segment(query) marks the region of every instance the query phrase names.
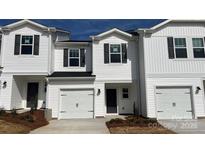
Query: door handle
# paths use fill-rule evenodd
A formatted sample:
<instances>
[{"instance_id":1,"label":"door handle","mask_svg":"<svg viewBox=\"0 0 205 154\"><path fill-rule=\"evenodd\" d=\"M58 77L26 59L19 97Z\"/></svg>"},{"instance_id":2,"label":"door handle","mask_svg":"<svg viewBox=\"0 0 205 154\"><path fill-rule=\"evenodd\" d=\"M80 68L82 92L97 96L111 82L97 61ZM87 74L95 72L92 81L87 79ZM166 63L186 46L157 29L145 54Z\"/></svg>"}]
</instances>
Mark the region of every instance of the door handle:
<instances>
[{"instance_id":1,"label":"door handle","mask_svg":"<svg viewBox=\"0 0 205 154\"><path fill-rule=\"evenodd\" d=\"M76 105L77 109L79 105L77 102Z\"/></svg>"},{"instance_id":2,"label":"door handle","mask_svg":"<svg viewBox=\"0 0 205 154\"><path fill-rule=\"evenodd\" d=\"M88 112L95 112L93 110L89 110Z\"/></svg>"},{"instance_id":3,"label":"door handle","mask_svg":"<svg viewBox=\"0 0 205 154\"><path fill-rule=\"evenodd\" d=\"M186 112L192 112L192 110L186 110Z\"/></svg>"},{"instance_id":4,"label":"door handle","mask_svg":"<svg viewBox=\"0 0 205 154\"><path fill-rule=\"evenodd\" d=\"M165 112L163 111L156 111L159 112Z\"/></svg>"}]
</instances>

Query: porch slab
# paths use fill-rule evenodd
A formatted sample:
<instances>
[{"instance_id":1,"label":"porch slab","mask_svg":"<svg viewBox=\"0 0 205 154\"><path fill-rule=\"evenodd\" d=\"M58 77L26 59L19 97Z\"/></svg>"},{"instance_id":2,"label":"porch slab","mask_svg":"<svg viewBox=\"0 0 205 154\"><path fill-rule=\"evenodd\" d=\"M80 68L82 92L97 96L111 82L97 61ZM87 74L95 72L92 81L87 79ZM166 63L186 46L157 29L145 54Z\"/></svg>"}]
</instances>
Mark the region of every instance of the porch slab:
<instances>
[{"instance_id":1,"label":"porch slab","mask_svg":"<svg viewBox=\"0 0 205 154\"><path fill-rule=\"evenodd\" d=\"M106 122L105 118L98 118L94 119L78 119L60 120L54 120L50 121L49 125L42 127L30 132L32 134L109 134L109 131L105 123Z\"/></svg>"}]
</instances>

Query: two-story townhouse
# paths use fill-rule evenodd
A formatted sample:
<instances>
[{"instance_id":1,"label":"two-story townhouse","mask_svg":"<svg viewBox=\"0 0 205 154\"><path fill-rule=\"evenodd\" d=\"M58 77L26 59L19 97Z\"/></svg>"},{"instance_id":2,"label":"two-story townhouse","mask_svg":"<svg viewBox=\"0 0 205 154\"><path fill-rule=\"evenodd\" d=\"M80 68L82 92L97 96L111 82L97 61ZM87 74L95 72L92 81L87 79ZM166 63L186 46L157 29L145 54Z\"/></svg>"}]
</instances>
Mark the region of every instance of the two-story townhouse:
<instances>
[{"instance_id":1,"label":"two-story townhouse","mask_svg":"<svg viewBox=\"0 0 205 154\"><path fill-rule=\"evenodd\" d=\"M61 40L65 40L69 39L69 33L65 31L52 27L48 27L32 21L30 20L21 20L14 23L4 26L0 28L1 34L1 52L0 57L1 67L0 78L1 82L0 95L0 104L1 108L5 108L6 110L17 109L22 109L34 107L41 108L46 100L46 78L52 70L51 68L52 64L52 55L53 43L56 39Z\"/></svg>"},{"instance_id":2,"label":"two-story townhouse","mask_svg":"<svg viewBox=\"0 0 205 154\"><path fill-rule=\"evenodd\" d=\"M133 114L138 108L138 85L139 80L138 76L137 43L137 36L128 33L115 28L92 37L90 41L82 41L70 40L68 32L52 27L45 26L30 20L22 20L1 28L2 35L1 60L1 72L0 79L1 83L0 98L0 106L8 110L15 109L24 109L34 107L40 108L45 107L51 109L53 118L63 119L74 118L90 118L101 117L112 114Z\"/></svg>"},{"instance_id":3,"label":"two-story townhouse","mask_svg":"<svg viewBox=\"0 0 205 154\"><path fill-rule=\"evenodd\" d=\"M137 85L138 80L137 75L137 52L136 37L130 34L115 28L92 37L92 41L59 41L55 43L54 58L54 64L53 73L48 77L47 100L47 108L53 109L52 110L53 117L61 119L74 118L83 118L104 117L105 115L116 114L134 114L134 108L137 108Z\"/></svg>"},{"instance_id":4,"label":"two-story townhouse","mask_svg":"<svg viewBox=\"0 0 205 154\"><path fill-rule=\"evenodd\" d=\"M144 116L161 119L188 119L204 117L205 115L205 101L204 90L205 68L205 30L205 21L201 20L167 20L149 29L140 29L136 30L140 35L139 39L140 43L139 48L140 77L141 107L141 111Z\"/></svg>"}]
</instances>

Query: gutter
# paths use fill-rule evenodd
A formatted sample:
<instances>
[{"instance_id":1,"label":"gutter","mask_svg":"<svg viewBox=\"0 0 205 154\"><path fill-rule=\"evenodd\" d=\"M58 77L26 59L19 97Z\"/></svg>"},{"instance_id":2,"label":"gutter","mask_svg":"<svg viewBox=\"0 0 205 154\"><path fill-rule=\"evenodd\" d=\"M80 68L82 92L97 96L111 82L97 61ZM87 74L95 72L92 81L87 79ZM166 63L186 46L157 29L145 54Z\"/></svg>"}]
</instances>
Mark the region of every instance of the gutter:
<instances>
[{"instance_id":1,"label":"gutter","mask_svg":"<svg viewBox=\"0 0 205 154\"><path fill-rule=\"evenodd\" d=\"M92 76L90 77L45 77L49 80L83 80L81 79L88 80L95 80L96 77Z\"/></svg>"}]
</instances>

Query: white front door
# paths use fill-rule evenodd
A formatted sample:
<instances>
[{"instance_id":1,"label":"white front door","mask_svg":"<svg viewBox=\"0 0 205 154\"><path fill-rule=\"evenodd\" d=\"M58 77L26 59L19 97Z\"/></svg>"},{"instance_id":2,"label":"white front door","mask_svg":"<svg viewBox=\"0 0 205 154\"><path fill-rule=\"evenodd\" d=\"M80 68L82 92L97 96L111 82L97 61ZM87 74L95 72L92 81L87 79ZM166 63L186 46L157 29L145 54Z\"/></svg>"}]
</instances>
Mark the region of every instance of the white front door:
<instances>
[{"instance_id":1,"label":"white front door","mask_svg":"<svg viewBox=\"0 0 205 154\"><path fill-rule=\"evenodd\" d=\"M191 96L191 90L188 86L187 88L183 87L176 87L178 88L172 87L158 87L160 88L156 88L156 94L157 112L157 118L160 119L192 119L193 117L192 103Z\"/></svg>"},{"instance_id":2,"label":"white front door","mask_svg":"<svg viewBox=\"0 0 205 154\"><path fill-rule=\"evenodd\" d=\"M59 119L63 119L82 118L93 118L94 114L93 101L94 103L93 94L94 94L93 90L63 90L60 95L61 99L59 115Z\"/></svg>"}]
</instances>

